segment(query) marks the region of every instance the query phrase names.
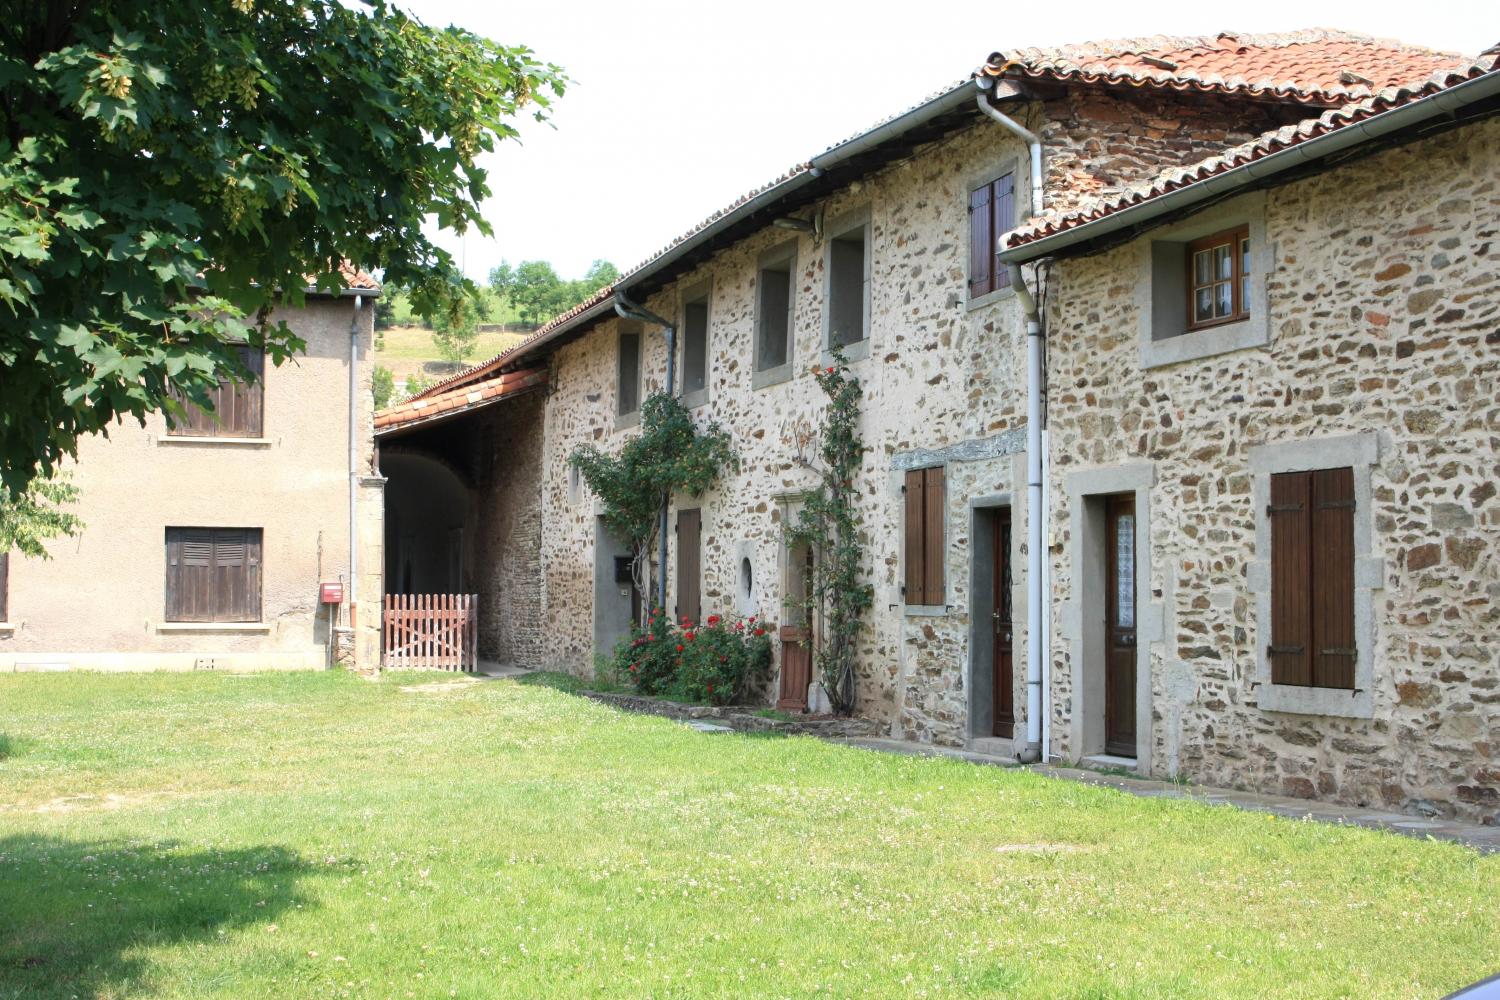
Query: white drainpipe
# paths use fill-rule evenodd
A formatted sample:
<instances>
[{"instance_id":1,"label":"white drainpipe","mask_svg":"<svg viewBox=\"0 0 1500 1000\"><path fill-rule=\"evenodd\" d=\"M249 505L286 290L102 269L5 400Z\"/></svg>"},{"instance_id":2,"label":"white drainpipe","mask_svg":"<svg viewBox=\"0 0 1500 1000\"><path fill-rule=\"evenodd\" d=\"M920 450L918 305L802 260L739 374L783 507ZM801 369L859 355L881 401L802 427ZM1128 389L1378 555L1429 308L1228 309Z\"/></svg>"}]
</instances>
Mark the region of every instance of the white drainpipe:
<instances>
[{"instance_id":1,"label":"white drainpipe","mask_svg":"<svg viewBox=\"0 0 1500 1000\"><path fill-rule=\"evenodd\" d=\"M350 327L348 424L349 472L348 524L350 590L346 597L349 608L349 626L354 627L357 602L357 502L359 479L358 456L358 401L359 325L364 296L355 295L353 315Z\"/></svg>"},{"instance_id":2,"label":"white drainpipe","mask_svg":"<svg viewBox=\"0 0 1500 1000\"><path fill-rule=\"evenodd\" d=\"M1046 717L1049 709L1044 704L1050 664L1049 610L1046 603L1050 591L1045 543L1047 512L1044 488L1046 461L1042 424L1042 403L1045 381L1043 332L1037 306L1018 265L1010 264L1010 284L1023 308L1027 327L1027 677L1026 744L1015 756L1023 763L1033 763L1048 756ZM976 107L1028 144L1030 158L1031 215L1041 216L1044 206L1043 148L1040 137L994 107L990 100L990 91L998 89L993 78L977 77Z\"/></svg>"}]
</instances>

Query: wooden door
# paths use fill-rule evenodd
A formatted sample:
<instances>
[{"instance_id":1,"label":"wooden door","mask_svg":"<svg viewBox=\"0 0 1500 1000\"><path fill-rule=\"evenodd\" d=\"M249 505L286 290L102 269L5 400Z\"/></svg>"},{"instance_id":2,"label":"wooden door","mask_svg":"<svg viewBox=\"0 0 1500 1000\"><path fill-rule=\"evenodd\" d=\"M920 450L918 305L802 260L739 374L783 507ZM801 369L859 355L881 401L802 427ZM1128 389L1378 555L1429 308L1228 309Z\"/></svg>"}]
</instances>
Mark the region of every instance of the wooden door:
<instances>
[{"instance_id":1,"label":"wooden door","mask_svg":"<svg viewBox=\"0 0 1500 1000\"><path fill-rule=\"evenodd\" d=\"M677 603L676 610L678 618L688 618L696 625L701 619L701 511L697 509L678 510L677 521Z\"/></svg>"},{"instance_id":2,"label":"wooden door","mask_svg":"<svg viewBox=\"0 0 1500 1000\"><path fill-rule=\"evenodd\" d=\"M780 641L781 667L777 708L784 711L806 711L808 707L808 689L812 680L813 618L806 604L809 582L812 576L814 554L811 547L803 545L788 550L784 590L787 602L778 636Z\"/></svg>"},{"instance_id":3,"label":"wooden door","mask_svg":"<svg viewBox=\"0 0 1500 1000\"><path fill-rule=\"evenodd\" d=\"M1012 528L1010 508L1002 508L996 513L993 537L993 597L992 620L994 629L993 648L993 736L1013 738L1015 722L1013 659L1013 623L1011 554Z\"/></svg>"},{"instance_id":4,"label":"wooden door","mask_svg":"<svg viewBox=\"0 0 1500 1000\"><path fill-rule=\"evenodd\" d=\"M1133 495L1109 497L1106 506L1106 550L1107 580L1105 654L1105 749L1108 754L1132 758L1136 756L1136 527Z\"/></svg>"}]
</instances>

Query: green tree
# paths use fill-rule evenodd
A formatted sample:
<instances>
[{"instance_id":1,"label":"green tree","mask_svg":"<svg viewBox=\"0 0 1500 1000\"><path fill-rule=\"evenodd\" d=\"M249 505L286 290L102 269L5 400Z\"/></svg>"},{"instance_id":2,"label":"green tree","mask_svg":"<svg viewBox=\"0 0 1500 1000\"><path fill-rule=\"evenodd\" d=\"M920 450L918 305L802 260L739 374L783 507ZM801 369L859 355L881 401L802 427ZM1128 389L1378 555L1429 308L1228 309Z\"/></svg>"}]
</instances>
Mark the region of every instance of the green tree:
<instances>
[{"instance_id":1,"label":"green tree","mask_svg":"<svg viewBox=\"0 0 1500 1000\"><path fill-rule=\"evenodd\" d=\"M449 362L461 364L472 353L478 337L479 305L475 297L466 296L455 301L452 308L440 312L432 318L433 340L441 357Z\"/></svg>"},{"instance_id":2,"label":"green tree","mask_svg":"<svg viewBox=\"0 0 1500 1000\"><path fill-rule=\"evenodd\" d=\"M386 408L392 402L395 395L395 378L392 370L382 365L376 365L373 370L372 383L374 405L377 410Z\"/></svg>"},{"instance_id":3,"label":"green tree","mask_svg":"<svg viewBox=\"0 0 1500 1000\"><path fill-rule=\"evenodd\" d=\"M0 484L0 554L15 549L30 557L50 558L43 544L50 538L78 534L84 528L81 520L73 513L62 508L77 501L79 494L77 487L63 473L50 478L35 478L24 490L14 491L8 486Z\"/></svg>"},{"instance_id":4,"label":"green tree","mask_svg":"<svg viewBox=\"0 0 1500 1000\"><path fill-rule=\"evenodd\" d=\"M619 271L613 263L603 259L595 259L576 288L577 302L581 302L600 289L617 281L619 277Z\"/></svg>"},{"instance_id":5,"label":"green tree","mask_svg":"<svg viewBox=\"0 0 1500 1000\"><path fill-rule=\"evenodd\" d=\"M514 120L523 113L545 120L550 99L564 91L565 76L524 47L502 45L457 28L431 29L382 0L358 7L335 0L238 0L198 5L142 0L39 0L10 6L0 30L0 370L0 479L18 495L39 471L48 474L84 434L103 431L121 416L181 415L175 392L202 406L221 378L247 379L232 342L245 338L279 364L304 346L270 311L302 300L305 286L338 287L343 262L382 273L425 314L473 287L423 228L428 217L442 230L491 232L479 212L490 186L480 159L516 132Z\"/></svg>"},{"instance_id":6,"label":"green tree","mask_svg":"<svg viewBox=\"0 0 1500 1000\"><path fill-rule=\"evenodd\" d=\"M580 280L564 281L549 262L538 260L525 261L514 267L504 261L489 273L489 283L492 290L515 307L523 324L537 325L581 303L600 289L615 282L619 276L618 269L608 260L596 259Z\"/></svg>"}]
</instances>

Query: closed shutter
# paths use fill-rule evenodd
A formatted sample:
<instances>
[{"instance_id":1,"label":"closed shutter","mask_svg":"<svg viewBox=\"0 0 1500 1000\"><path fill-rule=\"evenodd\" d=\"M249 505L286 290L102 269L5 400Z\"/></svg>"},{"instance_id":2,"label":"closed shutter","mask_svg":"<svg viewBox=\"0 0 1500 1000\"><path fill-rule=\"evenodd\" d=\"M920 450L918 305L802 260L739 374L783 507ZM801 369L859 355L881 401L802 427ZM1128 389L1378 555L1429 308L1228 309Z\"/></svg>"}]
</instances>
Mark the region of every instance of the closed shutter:
<instances>
[{"instance_id":1,"label":"closed shutter","mask_svg":"<svg viewBox=\"0 0 1500 1000\"><path fill-rule=\"evenodd\" d=\"M969 296L973 298L987 293L993 289L992 279L995 249L995 234L993 229L992 186L988 184L971 192L969 209L970 249L969 284Z\"/></svg>"},{"instance_id":2,"label":"closed shutter","mask_svg":"<svg viewBox=\"0 0 1500 1000\"><path fill-rule=\"evenodd\" d=\"M904 498L905 506L904 545L904 600L907 605L927 605L925 586L925 529L924 506L925 494L923 470L910 470L905 475Z\"/></svg>"},{"instance_id":3,"label":"closed shutter","mask_svg":"<svg viewBox=\"0 0 1500 1000\"><path fill-rule=\"evenodd\" d=\"M1354 485L1351 467L1326 470L1272 474L1269 511L1271 534L1271 636L1268 650L1273 684L1353 689L1354 683L1355 648L1354 625Z\"/></svg>"},{"instance_id":4,"label":"closed shutter","mask_svg":"<svg viewBox=\"0 0 1500 1000\"><path fill-rule=\"evenodd\" d=\"M1354 521L1355 503L1353 473L1351 467L1311 472L1312 604L1311 642L1312 684L1321 687L1353 689L1355 656L1354 617Z\"/></svg>"},{"instance_id":5,"label":"closed shutter","mask_svg":"<svg viewBox=\"0 0 1500 1000\"><path fill-rule=\"evenodd\" d=\"M932 605L944 604L944 512L944 471L942 467L934 467L924 471L924 551L925 560L924 583L926 603Z\"/></svg>"},{"instance_id":6,"label":"closed shutter","mask_svg":"<svg viewBox=\"0 0 1500 1000\"><path fill-rule=\"evenodd\" d=\"M261 529L168 528L166 534L165 618L168 622L245 622L261 620Z\"/></svg>"},{"instance_id":7,"label":"closed shutter","mask_svg":"<svg viewBox=\"0 0 1500 1000\"><path fill-rule=\"evenodd\" d=\"M991 242L989 250L992 276L991 285L993 289L1007 288L1010 284L1009 269L998 260L999 239L1013 227L1014 213L1014 174L1007 174L994 182L991 200L993 215Z\"/></svg>"},{"instance_id":8,"label":"closed shutter","mask_svg":"<svg viewBox=\"0 0 1500 1000\"><path fill-rule=\"evenodd\" d=\"M8 567L9 553L0 553L0 622L8 621Z\"/></svg>"},{"instance_id":9,"label":"closed shutter","mask_svg":"<svg viewBox=\"0 0 1500 1000\"><path fill-rule=\"evenodd\" d=\"M200 408L179 394L174 394L177 399L185 404L186 411L168 432L174 436L235 437L260 437L263 433L264 369L264 353L242 346L238 351L242 363L255 379L249 383L237 383L224 379L209 394L212 411Z\"/></svg>"},{"instance_id":10,"label":"closed shutter","mask_svg":"<svg viewBox=\"0 0 1500 1000\"><path fill-rule=\"evenodd\" d=\"M690 619L695 624L699 623L701 616L701 510L679 510L677 520L678 560L677 615Z\"/></svg>"}]
</instances>

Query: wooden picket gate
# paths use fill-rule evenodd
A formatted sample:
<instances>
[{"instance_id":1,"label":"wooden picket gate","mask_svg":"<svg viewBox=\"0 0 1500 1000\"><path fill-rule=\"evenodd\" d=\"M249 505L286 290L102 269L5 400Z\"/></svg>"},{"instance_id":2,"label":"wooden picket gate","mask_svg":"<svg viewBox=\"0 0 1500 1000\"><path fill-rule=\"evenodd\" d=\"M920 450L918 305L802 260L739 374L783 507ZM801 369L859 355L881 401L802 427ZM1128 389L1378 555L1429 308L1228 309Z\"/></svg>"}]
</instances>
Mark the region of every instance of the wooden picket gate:
<instances>
[{"instance_id":1,"label":"wooden picket gate","mask_svg":"<svg viewBox=\"0 0 1500 1000\"><path fill-rule=\"evenodd\" d=\"M426 668L471 672L477 670L478 596L470 594L390 594L385 596L382 620L382 664L386 667Z\"/></svg>"}]
</instances>

